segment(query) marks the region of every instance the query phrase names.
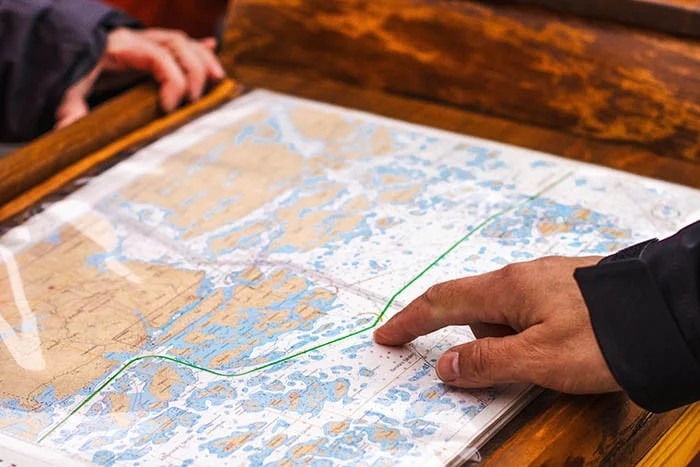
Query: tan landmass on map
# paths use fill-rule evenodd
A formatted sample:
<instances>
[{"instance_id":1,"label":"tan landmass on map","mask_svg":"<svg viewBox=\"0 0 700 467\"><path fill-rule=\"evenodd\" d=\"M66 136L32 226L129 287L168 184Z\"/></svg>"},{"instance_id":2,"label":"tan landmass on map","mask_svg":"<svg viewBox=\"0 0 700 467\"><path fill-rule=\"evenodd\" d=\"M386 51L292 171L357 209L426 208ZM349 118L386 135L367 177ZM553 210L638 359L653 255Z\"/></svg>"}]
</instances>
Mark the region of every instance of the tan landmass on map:
<instances>
[{"instance_id":1,"label":"tan landmass on map","mask_svg":"<svg viewBox=\"0 0 700 467\"><path fill-rule=\"evenodd\" d=\"M144 175L124 189L120 195L135 202L155 204L160 207L173 210L174 214L167 219L176 226L189 229L184 238L192 238L233 221L237 220L271 201L290 186L298 182L305 166L302 156L289 150L285 145L273 143L259 144L246 140L241 145L232 144L232 139L245 127L254 123L260 133L265 126L259 124L269 115L259 113L232 127L225 129L164 162L159 171ZM191 167L220 145L222 149L215 162L210 161L195 170ZM255 133L249 137L264 135Z\"/></svg>"},{"instance_id":2,"label":"tan landmass on map","mask_svg":"<svg viewBox=\"0 0 700 467\"><path fill-rule=\"evenodd\" d=\"M290 113L290 117L296 128L302 135L308 138L332 142L348 138L357 128L358 122L348 122L338 118L337 113L320 110L307 107L294 108Z\"/></svg>"},{"instance_id":3,"label":"tan landmass on map","mask_svg":"<svg viewBox=\"0 0 700 467\"><path fill-rule=\"evenodd\" d=\"M262 432L258 431L239 435L235 435L230 437L219 440L213 444L213 447L222 451L228 453L232 452L238 449L249 441L259 436Z\"/></svg>"},{"instance_id":4,"label":"tan landmass on map","mask_svg":"<svg viewBox=\"0 0 700 467\"><path fill-rule=\"evenodd\" d=\"M181 382L181 378L173 368L169 365L164 365L159 368L154 375L149 385L149 391L157 400L166 401L176 397L170 392L173 382Z\"/></svg>"},{"instance_id":5,"label":"tan landmass on map","mask_svg":"<svg viewBox=\"0 0 700 467\"><path fill-rule=\"evenodd\" d=\"M283 301L292 294L301 292L308 287L303 279L284 269L276 271L269 276L261 280L262 275L257 269L251 268L242 274L259 282L251 285L242 285L236 288L229 302L212 313L209 319L195 327L187 329L188 334L183 339L190 340L192 334L203 340L208 335L203 329L218 326L235 327L238 335L246 336L254 334L260 336L267 342L273 340L277 336L296 329L319 318L323 313L307 303L318 299L331 300L335 294L331 291L323 288L317 288L294 309L272 310L272 305ZM219 352L213 349L209 367L219 370L232 370L267 362L264 358L243 362L236 362L254 346L260 344L259 339L249 339L246 344L236 348ZM259 321L246 321L240 310L255 308L266 317ZM291 319L292 314L299 315L300 320Z\"/></svg>"},{"instance_id":6,"label":"tan landmass on map","mask_svg":"<svg viewBox=\"0 0 700 467\"><path fill-rule=\"evenodd\" d=\"M239 287L225 307L219 293L201 301L194 294L202 274L138 263L125 263L144 283L133 284L110 273L99 273L85 266L85 257L97 252L88 240L76 235L55 248L53 255L64 255L71 276L67 279L60 273L54 273L41 291L36 283L33 290L39 300L30 300L30 304L41 325L40 334L46 368L42 371L26 371L8 354L6 346L0 347L0 387L4 388L3 398L18 399L25 410L42 410L42 404L37 398L50 384L59 399L74 394L110 372L119 362L104 357L106 353L137 352L138 348L125 342L124 335L147 337L145 323L133 312L136 308L152 328L164 325L175 312L189 303L199 300L198 306L181 318L159 342L163 343L181 332L187 332L184 340L199 345L212 338L200 329L213 324L227 326L246 325L269 338L294 329L320 316L320 311L304 303L296 309L268 311L265 320L253 323L239 323L239 310L255 306L263 309L305 289L307 282L281 269L254 285ZM158 399L163 401L172 399L171 385L181 380L171 368L164 367L155 374L148 390ZM253 340L244 347L218 354L212 361L214 367L226 367L257 341ZM1 311L9 316L15 314L14 305L5 294ZM333 298L333 293L324 289L317 289L308 300ZM252 269L243 274L254 281L263 278L259 271ZM211 318L195 328L190 325L195 321L213 310ZM41 267L41 262L29 263L22 272L31 276L33 267ZM124 400L120 400L112 407L117 413L124 410ZM290 320L291 313L299 314L301 320ZM73 285L66 288L67 280ZM27 254L31 256L34 252L30 249Z\"/></svg>"},{"instance_id":7,"label":"tan landmass on map","mask_svg":"<svg viewBox=\"0 0 700 467\"><path fill-rule=\"evenodd\" d=\"M17 398L24 409L39 410L43 407L39 396L50 384L58 400L72 395L104 376L120 362L106 357L108 353L133 352L138 350L137 344L146 340L146 325L157 327L167 323L173 313L196 299L195 292L203 274L173 269L165 266L130 263L124 263L142 282L137 284L109 272L100 272L97 268L87 266L87 260L92 254L101 253L94 242L73 232L69 226L62 233L64 241L48 250L46 245L41 243L17 256L29 306L36 323L21 328L17 304L9 286L8 268L0 268L0 314L14 325L18 335L23 338L32 326L37 325L45 367L39 371L28 370L22 366L22 357L16 358L10 354L7 344L0 346L0 386L6 399ZM44 252L43 261L29 261L38 251Z\"/></svg>"}]
</instances>

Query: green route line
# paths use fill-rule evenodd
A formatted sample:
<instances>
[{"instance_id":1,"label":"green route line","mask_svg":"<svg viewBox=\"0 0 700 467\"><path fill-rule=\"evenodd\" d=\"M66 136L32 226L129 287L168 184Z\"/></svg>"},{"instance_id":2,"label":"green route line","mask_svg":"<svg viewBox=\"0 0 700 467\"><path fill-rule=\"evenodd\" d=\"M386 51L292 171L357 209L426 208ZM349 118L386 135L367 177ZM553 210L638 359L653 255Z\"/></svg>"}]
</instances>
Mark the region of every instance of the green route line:
<instances>
[{"instance_id":1,"label":"green route line","mask_svg":"<svg viewBox=\"0 0 700 467\"><path fill-rule=\"evenodd\" d=\"M464 242L488 224L500 217L539 198L544 194L572 176L573 172L568 173L548 185L540 191L522 201L500 211L490 216L468 232L433 261L396 292L391 297L374 322L367 326L347 334L287 356L247 370L235 373L225 373L203 367L165 355L148 355L136 357L129 360L115 373L94 391L67 415L45 434L38 439L39 444L51 435L70 418L79 411L120 375L136 363L145 360L163 360L168 361L221 377L232 378L245 376L294 359L311 352L345 340L373 329L379 324L386 313L400 295Z\"/></svg>"}]
</instances>

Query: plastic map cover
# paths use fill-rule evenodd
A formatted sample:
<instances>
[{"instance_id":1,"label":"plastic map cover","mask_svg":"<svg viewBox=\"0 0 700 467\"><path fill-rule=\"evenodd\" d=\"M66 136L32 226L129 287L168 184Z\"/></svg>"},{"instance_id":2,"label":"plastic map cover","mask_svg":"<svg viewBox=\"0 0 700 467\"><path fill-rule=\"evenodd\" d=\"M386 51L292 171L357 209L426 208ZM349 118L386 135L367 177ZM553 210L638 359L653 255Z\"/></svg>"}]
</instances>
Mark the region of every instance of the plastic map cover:
<instances>
[{"instance_id":1,"label":"plastic map cover","mask_svg":"<svg viewBox=\"0 0 700 467\"><path fill-rule=\"evenodd\" d=\"M207 114L90 180L86 185L0 238L0 443L32 447L35 457L57 465L56 455L105 466L118 465L445 465L467 459L498 427L528 401L529 386L514 385L469 391L444 386L435 375L435 359L452 346L473 339L468 326L444 329L401 348L381 347L372 341L372 330L434 283L497 269L508 263L549 255L604 255L650 237L667 235L700 216L698 191L509 146L257 90Z\"/></svg>"}]
</instances>

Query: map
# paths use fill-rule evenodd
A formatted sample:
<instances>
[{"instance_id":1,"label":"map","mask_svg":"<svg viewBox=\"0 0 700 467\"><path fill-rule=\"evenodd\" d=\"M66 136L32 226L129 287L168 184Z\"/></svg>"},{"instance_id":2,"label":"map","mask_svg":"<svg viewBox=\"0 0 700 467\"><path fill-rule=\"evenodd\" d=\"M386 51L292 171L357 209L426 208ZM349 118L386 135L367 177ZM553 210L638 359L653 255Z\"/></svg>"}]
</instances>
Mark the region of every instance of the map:
<instances>
[{"instance_id":1,"label":"map","mask_svg":"<svg viewBox=\"0 0 700 467\"><path fill-rule=\"evenodd\" d=\"M450 347L474 338L468 327L450 327L397 349L374 344L371 331L436 282L491 271L509 263L550 255L605 255L648 238L668 235L699 217L699 191L479 139L444 132L260 90L245 95L168 135L88 182L83 187L0 238L0 436L101 466L124 465L315 465L444 465L470 458L493 431L527 402L532 388L518 384L466 392L443 385L435 376L434 363Z\"/></svg>"}]
</instances>

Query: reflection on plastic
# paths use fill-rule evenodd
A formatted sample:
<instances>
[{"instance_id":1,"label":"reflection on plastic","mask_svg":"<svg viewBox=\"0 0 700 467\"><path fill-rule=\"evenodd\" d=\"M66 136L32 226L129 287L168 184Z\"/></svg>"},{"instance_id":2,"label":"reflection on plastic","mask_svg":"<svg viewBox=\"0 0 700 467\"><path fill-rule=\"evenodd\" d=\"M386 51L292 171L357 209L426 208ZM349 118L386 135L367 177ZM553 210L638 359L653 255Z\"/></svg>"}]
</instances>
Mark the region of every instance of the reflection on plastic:
<instances>
[{"instance_id":1,"label":"reflection on plastic","mask_svg":"<svg viewBox=\"0 0 700 467\"><path fill-rule=\"evenodd\" d=\"M7 269L11 289L14 300L22 320L21 335L16 332L4 317L0 316L0 336L18 365L30 371L43 371L47 366L42 352L36 318L27 301L19 269L12 252L0 244L0 256Z\"/></svg>"},{"instance_id":2,"label":"reflection on plastic","mask_svg":"<svg viewBox=\"0 0 700 467\"><path fill-rule=\"evenodd\" d=\"M61 223L67 222L71 224L78 230L106 251L113 251L117 246L117 236L112 225L106 218L96 211L86 207L84 202L68 200L55 206L57 209L52 210L52 214L59 216ZM113 258L109 257L105 261L105 266L114 273L134 283L140 284L142 282L140 278L126 267ZM74 220L72 213L86 210L86 214Z\"/></svg>"},{"instance_id":3,"label":"reflection on plastic","mask_svg":"<svg viewBox=\"0 0 700 467\"><path fill-rule=\"evenodd\" d=\"M479 463L483 460L478 450L474 447L468 447L458 455L450 461L447 465L448 467L453 466L462 466L468 463Z\"/></svg>"},{"instance_id":4,"label":"reflection on plastic","mask_svg":"<svg viewBox=\"0 0 700 467\"><path fill-rule=\"evenodd\" d=\"M47 366L43 355L36 317L27 299L19 267L12 250L0 243L0 263L5 265L13 299L22 321L19 330L14 329L4 316L0 315L0 337L19 366L30 371L43 371ZM70 200L55 204L50 212L58 218L58 225L69 224L108 252L114 250L118 244L117 236L112 225L106 218L83 202ZM142 283L141 279L128 268L113 258L106 258L105 263L106 267L116 274L134 283ZM9 233L5 239L21 249L31 244L32 240L28 230L22 227L18 227ZM76 216L77 213L85 213L81 216Z\"/></svg>"}]
</instances>

